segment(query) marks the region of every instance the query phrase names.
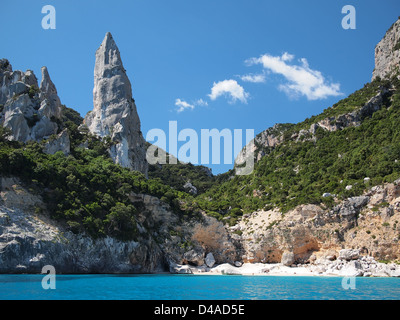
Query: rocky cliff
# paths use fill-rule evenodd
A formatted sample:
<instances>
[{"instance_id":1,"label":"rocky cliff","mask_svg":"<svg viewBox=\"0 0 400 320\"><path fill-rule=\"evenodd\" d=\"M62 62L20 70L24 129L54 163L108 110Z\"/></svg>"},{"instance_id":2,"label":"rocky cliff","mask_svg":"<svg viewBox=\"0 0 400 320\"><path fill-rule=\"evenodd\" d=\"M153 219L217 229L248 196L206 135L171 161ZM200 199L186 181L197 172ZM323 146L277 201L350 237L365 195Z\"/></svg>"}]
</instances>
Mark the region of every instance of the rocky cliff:
<instances>
[{"instance_id":1,"label":"rocky cliff","mask_svg":"<svg viewBox=\"0 0 400 320\"><path fill-rule=\"evenodd\" d=\"M293 124L275 124L274 126L265 130L260 133L249 143L240 151L235 160L235 166L240 166L245 164L246 160L249 155L254 155L255 162L259 161L263 157L268 154L270 150L274 148L280 144L284 141L284 132L289 128L293 126Z\"/></svg>"},{"instance_id":2,"label":"rocky cliff","mask_svg":"<svg viewBox=\"0 0 400 320\"><path fill-rule=\"evenodd\" d=\"M138 208L137 227L139 233L136 239L125 241L110 237L93 238L83 233L73 233L65 223L53 220L42 197L27 189L17 177L1 177L0 182L0 273L39 273L44 265L53 265L59 273L130 273L179 272L183 265L202 266L205 262L205 254L213 251L218 263L233 262L237 260L235 248L224 225L214 218L205 216L194 216L190 219L183 217L157 198L149 195L129 193L129 200Z\"/></svg>"},{"instance_id":3,"label":"rocky cliff","mask_svg":"<svg viewBox=\"0 0 400 320\"><path fill-rule=\"evenodd\" d=\"M54 85L50 78L48 71L46 67L42 67L42 80L39 89L37 78L31 70L24 72L18 70L13 72L11 65L8 60L2 59L0 62L0 106L1 110L0 117L0 123L5 127L11 129L11 134L10 138L22 142L26 142L31 140L38 141L47 138L56 133L58 129L57 120L61 115L61 103Z\"/></svg>"},{"instance_id":4,"label":"rocky cliff","mask_svg":"<svg viewBox=\"0 0 400 320\"><path fill-rule=\"evenodd\" d=\"M397 260L400 256L399 236L400 227L398 223L400 216L400 179L393 183L374 187L370 189L361 196L349 198L343 201L337 201L331 208L327 208L323 205L302 205L283 214L277 210L261 210L244 216L238 224L229 228L232 238L241 243L242 251L242 258L244 262L261 262L275 263L287 260L286 253L291 253L291 260L289 264L309 262L318 258L339 257L339 251L346 248L359 249L363 255L368 255L380 260Z\"/></svg>"},{"instance_id":5,"label":"rocky cliff","mask_svg":"<svg viewBox=\"0 0 400 320\"><path fill-rule=\"evenodd\" d=\"M76 234L70 231L62 224L50 219L46 206L40 196L33 194L23 187L17 178L1 178L0 205L0 273L38 273L44 265L50 264L54 266L58 273L126 273L149 272L161 272L169 269L166 260L162 247L158 244L152 231L155 230L154 225L163 222L173 223L174 216L162 206L157 198L143 195L135 195L133 201L140 202L143 206L142 215L139 224L140 236L134 241L122 241L109 237L95 239L82 233ZM157 233L163 234L164 230L160 228Z\"/></svg>"},{"instance_id":6,"label":"rocky cliff","mask_svg":"<svg viewBox=\"0 0 400 320\"><path fill-rule=\"evenodd\" d=\"M102 180L92 179L93 168L102 171L103 154L92 159L91 170L72 174L72 156L68 158L61 155L50 162L32 163L32 171L49 174L46 180L29 183L30 174L23 175L24 181L16 177L18 173L3 169L0 184L0 273L39 272L46 263L55 266L58 273L123 273L167 271L185 273L210 270L218 265L214 270L229 274L239 272L232 265L267 263L285 267L299 266L315 270L317 274L345 274L350 267L353 275L400 276L400 269L394 263L385 267L383 262L399 261L400 203L400 180L374 186L369 185L371 179L364 179L363 195L340 197L327 193L322 196L330 201L298 205L284 212L273 206L237 217L234 223L222 216L229 211L213 212L220 220L199 211L195 197L173 193L174 189L167 189L157 197L144 194L157 187L153 184L145 185L145 180L120 180L112 187L121 190L115 198L134 206L134 231L130 240L119 240L99 230L90 236L80 226L91 221L94 225L114 218L106 212L105 216L96 216L102 205L107 208L108 179L104 193L97 191L102 197L84 206L77 200L68 211L58 213L65 219L53 220L54 214L39 194L50 197L62 191L59 184L52 190L45 188L53 177L48 170L54 163L69 167L69 175L65 177L67 196L76 200L78 193L85 189L86 194L93 193L92 186ZM110 33L107 34L96 54L94 97L94 109L85 117L85 124L92 133L111 143L109 152L114 161L122 166L148 174L144 141L130 83L123 66L119 51ZM54 153L61 150L68 155L70 149L68 130L59 131L58 120L62 115L60 99L46 68L42 68L42 81L39 89L33 72L13 71L8 61L3 59L0 64L1 91L0 89L1 123L11 129L11 138L23 142L31 140L39 141L53 136L41 145L43 152ZM257 161L268 156L269 151L287 142L300 144L304 141L318 141L318 131L344 133L349 127L360 127L364 119L372 116L388 102L388 109L396 109L394 89L390 83L383 87L380 82L318 116L297 126L291 125L277 125L263 132L255 138L254 149ZM82 149L75 156L89 148L89 137L75 131ZM263 191L253 188L244 196L250 200L263 197ZM132 192L134 183L143 184L143 192ZM263 266L262 272L273 274L274 266ZM391 40L389 44L382 43L380 50L392 45L395 50L397 44ZM87 155L82 162L90 161L93 156ZM114 224L102 224L108 227L119 228ZM245 152L236 161L245 160ZM6 151L1 164L8 160ZM97 149L105 147L96 141ZM291 171L298 175L298 166ZM391 64L394 58L390 57L386 63ZM398 26L397 21L388 34ZM381 71L379 78L389 71ZM38 188L48 189L39 193ZM127 170L133 177L136 173ZM214 210L219 210L217 202ZM188 190L195 190L188 185ZM235 211L240 215L241 209Z\"/></svg>"},{"instance_id":7,"label":"rocky cliff","mask_svg":"<svg viewBox=\"0 0 400 320\"><path fill-rule=\"evenodd\" d=\"M389 29L386 33L382 40L379 42L375 48L375 68L373 72L372 81L378 77L382 79L391 77L396 74L399 75L400 71L399 67L400 65L400 17Z\"/></svg>"},{"instance_id":8,"label":"rocky cliff","mask_svg":"<svg viewBox=\"0 0 400 320\"><path fill-rule=\"evenodd\" d=\"M96 52L96 59L94 71L93 110L87 114L84 121L90 132L101 137L110 137L113 143L110 149L110 154L114 161L124 167L139 171L147 175L148 167L146 159L145 141L141 132L140 122L132 92L131 84L127 76L123 66L119 50L111 34L108 31L102 43Z\"/></svg>"},{"instance_id":9,"label":"rocky cliff","mask_svg":"<svg viewBox=\"0 0 400 320\"><path fill-rule=\"evenodd\" d=\"M315 135L317 128L332 132L333 131L342 130L350 127L359 126L365 117L371 117L374 113L380 109L384 100L390 93L391 88L380 87L378 91L360 106L356 106L349 112L344 111L333 116L328 116L330 112L336 108L335 106L328 108L327 117L313 123L306 128L292 132L290 136L285 136L286 132L295 127L294 124L277 124L259 133L251 143L244 147L235 160L235 166L239 166L246 162L246 152L253 152L255 162L257 162L274 148L289 139L294 141L315 140ZM385 35L375 48L375 68L373 72L372 81L379 79L389 79L396 75L400 78L400 17L389 29ZM349 103L343 101L345 105ZM347 106L344 110L349 108Z\"/></svg>"},{"instance_id":10,"label":"rocky cliff","mask_svg":"<svg viewBox=\"0 0 400 320\"><path fill-rule=\"evenodd\" d=\"M284 214L276 210L261 210L244 216L232 227L208 216L199 216L186 219L173 212L169 206L152 196L130 193L130 200L141 209L138 220L139 235L136 240L124 241L109 237L94 239L82 233L76 234L50 218L41 197L30 192L16 178L2 178L0 193L0 273L37 273L46 264L54 265L58 273L136 273L163 272L190 273L212 271L214 266L222 265L213 271L227 273L240 273L240 269L228 268L224 264L240 267L244 263L264 263L263 272L273 272L274 265L311 268L315 274L320 274L331 268L336 268L336 273L349 267L343 260L356 260L366 265L358 268L357 275L400 276L399 268L386 267L381 263L379 269L369 270L377 260L392 261L399 258L400 181L371 188L361 196L339 201L330 209L322 205L302 205Z\"/></svg>"}]
</instances>

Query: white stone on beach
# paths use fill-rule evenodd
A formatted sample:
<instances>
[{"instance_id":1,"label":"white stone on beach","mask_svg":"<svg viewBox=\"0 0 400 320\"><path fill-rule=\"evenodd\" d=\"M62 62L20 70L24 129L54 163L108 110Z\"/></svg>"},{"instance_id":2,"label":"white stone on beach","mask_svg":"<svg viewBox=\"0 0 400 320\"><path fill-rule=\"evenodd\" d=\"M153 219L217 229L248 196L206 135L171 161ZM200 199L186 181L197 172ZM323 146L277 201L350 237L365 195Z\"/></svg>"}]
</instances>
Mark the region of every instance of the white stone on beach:
<instances>
[{"instance_id":1,"label":"white stone on beach","mask_svg":"<svg viewBox=\"0 0 400 320\"><path fill-rule=\"evenodd\" d=\"M210 268L214 266L215 262L216 262L214 257L212 253L210 253L212 252L208 253L205 259L205 263L209 268L210 266Z\"/></svg>"}]
</instances>

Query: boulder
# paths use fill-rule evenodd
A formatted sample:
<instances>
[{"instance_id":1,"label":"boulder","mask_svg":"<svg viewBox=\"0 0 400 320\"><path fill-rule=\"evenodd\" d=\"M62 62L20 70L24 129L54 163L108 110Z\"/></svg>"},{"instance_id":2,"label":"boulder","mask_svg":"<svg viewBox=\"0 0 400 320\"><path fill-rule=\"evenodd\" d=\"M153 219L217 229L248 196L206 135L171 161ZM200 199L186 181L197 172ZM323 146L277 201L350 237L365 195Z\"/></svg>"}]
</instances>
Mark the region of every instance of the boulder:
<instances>
[{"instance_id":1,"label":"boulder","mask_svg":"<svg viewBox=\"0 0 400 320\"><path fill-rule=\"evenodd\" d=\"M212 252L208 253L205 259L205 263L209 268L210 266L210 268L214 266L215 262L216 262L214 257L212 253L210 253Z\"/></svg>"},{"instance_id":2,"label":"boulder","mask_svg":"<svg viewBox=\"0 0 400 320\"><path fill-rule=\"evenodd\" d=\"M339 259L345 260L347 261L359 259L360 255L360 250L358 249L343 249L339 251Z\"/></svg>"},{"instance_id":3,"label":"boulder","mask_svg":"<svg viewBox=\"0 0 400 320\"><path fill-rule=\"evenodd\" d=\"M286 251L282 254L281 263L286 266L291 266L295 261L295 257L293 252Z\"/></svg>"},{"instance_id":4,"label":"boulder","mask_svg":"<svg viewBox=\"0 0 400 320\"><path fill-rule=\"evenodd\" d=\"M241 273L239 269L233 266L228 263L224 263L224 264L219 265L211 270L214 272L221 273L221 274L226 275L240 275Z\"/></svg>"}]
</instances>

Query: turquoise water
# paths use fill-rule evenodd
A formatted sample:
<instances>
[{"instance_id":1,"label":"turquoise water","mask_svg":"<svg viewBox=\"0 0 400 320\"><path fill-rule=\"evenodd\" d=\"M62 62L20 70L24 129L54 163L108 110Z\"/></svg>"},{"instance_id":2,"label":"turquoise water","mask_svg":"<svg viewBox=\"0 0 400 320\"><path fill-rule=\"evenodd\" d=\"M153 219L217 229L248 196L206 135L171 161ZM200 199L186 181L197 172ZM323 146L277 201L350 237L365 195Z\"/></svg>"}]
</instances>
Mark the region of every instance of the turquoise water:
<instances>
[{"instance_id":1,"label":"turquoise water","mask_svg":"<svg viewBox=\"0 0 400 320\"><path fill-rule=\"evenodd\" d=\"M211 276L203 275L199 276L189 275L56 275L56 288L46 290L42 288L42 280L44 275L0 275L0 299L36 300L49 299L54 300L63 299L84 300L88 299L95 300L199 300L275 300L279 299L314 300L324 300L333 299L337 300L360 299L366 300L377 299L381 300L390 299L400 299L400 278L355 278L355 289L345 290L342 286L342 278L336 277L295 277L273 276Z\"/></svg>"}]
</instances>

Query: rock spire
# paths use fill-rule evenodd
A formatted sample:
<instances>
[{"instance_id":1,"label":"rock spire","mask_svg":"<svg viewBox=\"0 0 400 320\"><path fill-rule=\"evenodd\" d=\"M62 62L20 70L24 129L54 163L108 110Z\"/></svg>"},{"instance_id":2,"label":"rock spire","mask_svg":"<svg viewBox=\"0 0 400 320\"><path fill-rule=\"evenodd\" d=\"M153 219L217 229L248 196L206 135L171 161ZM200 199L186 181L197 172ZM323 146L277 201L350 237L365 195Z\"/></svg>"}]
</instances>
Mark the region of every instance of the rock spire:
<instances>
[{"instance_id":1,"label":"rock spire","mask_svg":"<svg viewBox=\"0 0 400 320\"><path fill-rule=\"evenodd\" d=\"M128 78L121 59L119 50L111 34L108 31L102 43L96 52L96 58L94 71L93 110L87 114L84 121L90 132L101 137L110 136L113 143L109 151L114 162L131 169L139 171L147 175L148 165L146 158L145 141L142 135L140 121L132 94L131 84Z\"/></svg>"}]
</instances>

